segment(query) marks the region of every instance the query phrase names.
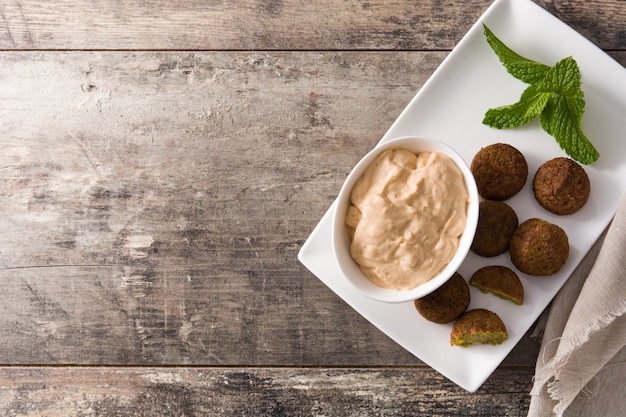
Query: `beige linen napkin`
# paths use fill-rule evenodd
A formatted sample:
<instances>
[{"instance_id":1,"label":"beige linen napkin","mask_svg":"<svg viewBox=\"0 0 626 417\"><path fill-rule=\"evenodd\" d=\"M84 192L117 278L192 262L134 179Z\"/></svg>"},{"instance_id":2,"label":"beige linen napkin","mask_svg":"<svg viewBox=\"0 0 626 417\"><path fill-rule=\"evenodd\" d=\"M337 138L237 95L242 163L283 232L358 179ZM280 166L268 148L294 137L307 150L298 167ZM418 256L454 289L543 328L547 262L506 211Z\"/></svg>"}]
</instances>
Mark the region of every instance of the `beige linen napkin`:
<instances>
[{"instance_id":1,"label":"beige linen napkin","mask_svg":"<svg viewBox=\"0 0 626 417\"><path fill-rule=\"evenodd\" d=\"M609 228L597 242L552 302L545 325L540 353L537 362L528 417L566 416L615 417L626 416L626 280L626 196L623 196L617 212Z\"/></svg>"}]
</instances>

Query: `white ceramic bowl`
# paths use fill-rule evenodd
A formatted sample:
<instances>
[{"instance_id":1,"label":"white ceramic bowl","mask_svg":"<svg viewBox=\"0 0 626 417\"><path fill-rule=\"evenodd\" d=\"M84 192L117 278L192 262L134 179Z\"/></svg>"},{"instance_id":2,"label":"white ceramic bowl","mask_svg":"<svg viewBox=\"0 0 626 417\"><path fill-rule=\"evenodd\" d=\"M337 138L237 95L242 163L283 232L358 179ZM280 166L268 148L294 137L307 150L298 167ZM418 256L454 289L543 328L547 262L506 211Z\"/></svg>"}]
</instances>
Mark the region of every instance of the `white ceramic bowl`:
<instances>
[{"instance_id":1,"label":"white ceramic bowl","mask_svg":"<svg viewBox=\"0 0 626 417\"><path fill-rule=\"evenodd\" d=\"M448 280L457 270L465 258L473 242L478 220L479 196L474 178L468 166L458 153L442 142L434 140L411 137L402 137L387 142L378 146L361 159L350 173L340 191L336 204L332 222L332 239L333 249L340 268L346 279L363 294L373 299L384 302L394 303L411 301L424 296L435 290ZM350 246L351 242L345 222L345 217L350 204L350 197L352 189L365 170L380 152L389 148L404 148L417 154L424 151L433 152L439 152L447 155L455 162L462 172L470 200L467 208L468 212L467 224L460 240L459 246L455 255L443 270L429 281L418 286L412 290L393 290L380 287L371 282L362 272L359 266L353 259L350 253Z\"/></svg>"}]
</instances>

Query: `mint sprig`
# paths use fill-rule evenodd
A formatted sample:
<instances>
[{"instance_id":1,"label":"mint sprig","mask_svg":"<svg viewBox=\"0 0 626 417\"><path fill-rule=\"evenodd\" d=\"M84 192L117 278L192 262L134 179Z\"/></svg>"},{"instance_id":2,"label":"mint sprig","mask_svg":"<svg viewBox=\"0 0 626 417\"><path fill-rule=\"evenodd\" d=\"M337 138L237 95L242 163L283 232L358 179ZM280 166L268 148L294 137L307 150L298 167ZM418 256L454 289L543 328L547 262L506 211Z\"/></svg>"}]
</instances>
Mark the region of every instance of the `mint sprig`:
<instances>
[{"instance_id":1,"label":"mint sprig","mask_svg":"<svg viewBox=\"0 0 626 417\"><path fill-rule=\"evenodd\" d=\"M573 159L584 164L591 164L599 158L599 153L584 134L582 130L582 118L585 106L584 94L581 88L581 75L577 62L571 57L564 58L551 67L526 58L513 51L495 36L487 26L483 25L487 41L496 54L507 71L516 78L530 85L523 92L518 102L509 105L488 109L482 122L491 127L502 129L519 127L539 117L542 128L549 134L554 137L561 148Z\"/></svg>"}]
</instances>

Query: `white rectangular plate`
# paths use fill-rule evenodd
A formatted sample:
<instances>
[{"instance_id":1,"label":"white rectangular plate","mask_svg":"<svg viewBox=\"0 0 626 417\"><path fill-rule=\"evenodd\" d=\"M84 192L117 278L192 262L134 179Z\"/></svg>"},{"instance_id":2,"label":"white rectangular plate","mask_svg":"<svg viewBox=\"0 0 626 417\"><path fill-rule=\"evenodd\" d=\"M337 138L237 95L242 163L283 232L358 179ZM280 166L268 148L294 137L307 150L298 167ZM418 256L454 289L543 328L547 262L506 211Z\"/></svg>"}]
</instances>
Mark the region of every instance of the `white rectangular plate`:
<instances>
[{"instance_id":1,"label":"white rectangular plate","mask_svg":"<svg viewBox=\"0 0 626 417\"><path fill-rule=\"evenodd\" d=\"M612 219L626 187L626 142L623 137L626 130L626 69L568 26L529 0L496 0L464 37L420 90L384 136L380 143L399 136L417 136L442 140L455 148L468 163L480 148L496 142L510 143L526 156L529 167L529 178L524 190L506 202L514 208L521 222L532 217L539 217L559 225L567 232L570 242L570 256L559 273L548 277L533 277L519 273L525 289L525 302L519 306L472 288L470 308L487 308L499 314L507 327L509 338L499 346L451 347L449 341L451 325L439 325L428 322L417 313L412 303L386 304L368 299L356 291L341 274L331 248L331 206L300 251L299 260L323 282L358 312L391 338L424 362L467 391L476 391L518 342L550 302ZM600 160L585 168L590 178L592 189L589 200L582 210L570 216L553 216L537 204L532 193L531 183L535 172L542 163L557 156L566 156L551 137L544 133L537 121L520 128L509 130L491 129L481 123L485 110L517 101L525 85L508 74L488 45L483 34L483 22L505 43L523 56L550 65L568 56L573 56L580 66L587 110L583 118L583 130L600 153ZM498 264L513 267L507 254L494 258L482 258L470 253L459 271L467 281L479 267Z\"/></svg>"}]
</instances>

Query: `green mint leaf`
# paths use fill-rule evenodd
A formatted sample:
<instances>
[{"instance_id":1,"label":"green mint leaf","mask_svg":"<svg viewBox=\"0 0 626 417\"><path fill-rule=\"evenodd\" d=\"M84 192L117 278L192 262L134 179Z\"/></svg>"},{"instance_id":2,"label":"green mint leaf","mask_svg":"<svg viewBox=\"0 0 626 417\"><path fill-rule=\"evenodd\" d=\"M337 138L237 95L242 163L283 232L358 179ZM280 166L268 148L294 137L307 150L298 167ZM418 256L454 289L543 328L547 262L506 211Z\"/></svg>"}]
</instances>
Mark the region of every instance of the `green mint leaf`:
<instances>
[{"instance_id":1,"label":"green mint leaf","mask_svg":"<svg viewBox=\"0 0 626 417\"><path fill-rule=\"evenodd\" d=\"M523 93L519 101L515 104L490 109L486 112L483 123L491 127L501 129L519 127L531 121L541 114L545 107L552 93L540 91L536 86L530 85Z\"/></svg>"},{"instance_id":2,"label":"green mint leaf","mask_svg":"<svg viewBox=\"0 0 626 417\"><path fill-rule=\"evenodd\" d=\"M549 92L553 92L566 97L575 97L583 94L581 90L581 76L579 68L575 60L571 57L567 57L557 63L547 71L544 77L536 84L541 91ZM582 109L584 112L584 101Z\"/></svg>"},{"instance_id":3,"label":"green mint leaf","mask_svg":"<svg viewBox=\"0 0 626 417\"><path fill-rule=\"evenodd\" d=\"M582 115L584 108L584 99L581 95L574 97L568 97L553 93L540 117L541 124L545 131L554 137L561 148L573 159L584 164L590 164L596 161L599 157L599 153L584 134L581 127Z\"/></svg>"},{"instance_id":4,"label":"green mint leaf","mask_svg":"<svg viewBox=\"0 0 626 417\"><path fill-rule=\"evenodd\" d=\"M558 62L548 72L543 80L536 85L541 91L548 91L552 93L540 117L541 125L546 132L554 137L559 145L570 157L584 164L594 163L599 157L599 153L584 134L581 127L585 105L584 94L581 89L581 76L579 68L576 62L571 56Z\"/></svg>"},{"instance_id":5,"label":"green mint leaf","mask_svg":"<svg viewBox=\"0 0 626 417\"><path fill-rule=\"evenodd\" d=\"M542 80L550 67L526 58L518 54L512 50L496 37L493 33L487 26L483 24L484 29L484 33L489 44L498 57L500 61L510 74L516 78L528 84L534 84Z\"/></svg>"},{"instance_id":6,"label":"green mint leaf","mask_svg":"<svg viewBox=\"0 0 626 417\"><path fill-rule=\"evenodd\" d=\"M581 88L581 74L577 62L571 57L564 58L552 67L524 58L509 48L496 37L487 26L483 25L487 41L509 73L530 85L522 94L518 102L510 105L489 109L484 116L483 123L495 128L514 128L529 122L538 116L543 129L554 138L562 149L573 159L584 164L591 164L599 158L599 154L582 130L582 119L585 108L584 94Z\"/></svg>"}]
</instances>

